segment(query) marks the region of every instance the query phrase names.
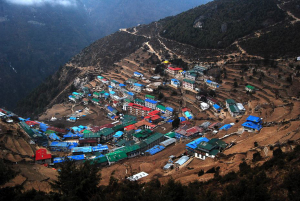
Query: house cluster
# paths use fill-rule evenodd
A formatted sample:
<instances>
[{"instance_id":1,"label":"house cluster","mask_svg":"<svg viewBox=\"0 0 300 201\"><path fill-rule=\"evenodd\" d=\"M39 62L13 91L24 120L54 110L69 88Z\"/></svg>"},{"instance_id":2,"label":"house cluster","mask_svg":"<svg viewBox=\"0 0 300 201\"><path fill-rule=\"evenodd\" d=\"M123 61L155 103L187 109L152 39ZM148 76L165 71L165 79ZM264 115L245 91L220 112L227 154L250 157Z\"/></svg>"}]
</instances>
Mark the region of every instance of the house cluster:
<instances>
[{"instance_id":1,"label":"house cluster","mask_svg":"<svg viewBox=\"0 0 300 201\"><path fill-rule=\"evenodd\" d=\"M227 124L223 125L219 122L211 122L207 121L198 126L191 126L190 120L194 120L194 115L189 108L180 108L179 115L180 123L179 127L171 132L164 134L154 131L160 126L166 123L172 123L175 110L155 98L155 96L147 95L143 96L139 95L146 87L135 79L143 79L144 75L139 72L134 72L133 77L121 83L113 79L109 80L104 77L99 75L93 83L84 85L78 90L69 95L68 98L71 102L77 103L81 103L86 106L92 103L106 110L108 118L116 122L99 126L76 126L66 129L52 127L44 123L20 118L19 126L31 137L33 142L45 147L48 147L52 154L48 153L47 149L42 148L36 151L35 160L39 163L45 163L54 165L63 162L67 159L78 161L91 160L96 163L103 164L111 164L124 159L142 155L153 155L164 150L169 146L183 139L194 140L186 145L186 151L191 156L204 160L208 157L213 158L228 146L225 142L216 138L208 139L204 137L206 133L213 133L223 129L227 130L231 128L232 124ZM197 86L199 80L203 80L206 85L213 90L219 88L220 84L209 79L205 75L209 67L205 66L195 66L192 70L185 71L181 68L173 66L170 62L163 61L166 67L165 72L172 77L169 84L176 89L181 87L191 91L196 92L196 99L199 99L201 110L206 110L210 108L216 113L220 113L224 105L214 98L197 92L201 91ZM237 103L232 99L226 99L226 107L232 117L238 117L245 114L245 109L242 103ZM262 121L259 117L249 116L246 121L242 125L244 131L252 132L259 131L262 127ZM180 166L189 160L189 156L184 156L174 163L169 162L165 168L169 168L173 166ZM255 92L255 87L248 85L244 88L250 93ZM57 152L65 152L69 155L65 157L56 157ZM4 118L8 114L4 111L0 110L0 118ZM69 121L76 121L77 115L69 117ZM103 87L97 86L97 83ZM110 148L106 144L111 145Z\"/></svg>"},{"instance_id":2,"label":"house cluster","mask_svg":"<svg viewBox=\"0 0 300 201\"><path fill-rule=\"evenodd\" d=\"M243 105L242 103L237 103L232 99L226 99L226 107L228 110L228 111L232 117L237 117L241 116L245 114L246 110Z\"/></svg>"},{"instance_id":3,"label":"house cluster","mask_svg":"<svg viewBox=\"0 0 300 201\"><path fill-rule=\"evenodd\" d=\"M196 66L192 69L187 71L184 71L182 68L176 67L169 63L166 63L162 62L166 65L166 73L173 77L171 80L170 85L176 88L178 88L182 85L183 88L188 90L192 90L192 91L196 89L196 80L201 77L203 77L205 73L209 68L209 66ZM219 84L215 83L217 84L215 88L219 87Z\"/></svg>"}]
</instances>

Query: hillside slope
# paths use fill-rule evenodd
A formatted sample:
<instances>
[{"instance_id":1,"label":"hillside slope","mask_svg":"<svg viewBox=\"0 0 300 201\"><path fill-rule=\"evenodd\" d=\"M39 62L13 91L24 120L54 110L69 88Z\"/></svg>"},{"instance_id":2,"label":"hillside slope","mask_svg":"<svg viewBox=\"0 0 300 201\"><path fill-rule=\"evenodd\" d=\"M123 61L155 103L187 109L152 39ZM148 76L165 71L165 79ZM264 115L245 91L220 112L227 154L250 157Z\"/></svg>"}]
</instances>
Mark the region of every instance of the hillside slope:
<instances>
[{"instance_id":1,"label":"hillside slope","mask_svg":"<svg viewBox=\"0 0 300 201\"><path fill-rule=\"evenodd\" d=\"M252 40L262 40L257 33L276 34L279 29L285 33L287 39L294 37L298 40L300 37L293 32L286 31L288 27L292 26L293 21L286 10L281 9L273 0L258 4L256 0L241 1L241 3L234 1L230 3L226 0L218 0L188 11L177 16L164 19L154 23L149 24L122 30L100 40L87 47L80 53L71 59L69 63L65 66L54 76L49 79L23 101L19 103L17 110L19 114L29 115L38 114L44 111L52 105L61 101L66 97L64 92L68 92L72 86L72 81L80 75L84 75L88 72L94 76L102 72L106 72L115 68L115 63L143 47L147 51L148 51L159 59L165 59L179 58L189 64L197 62L212 62L220 64L224 63L224 55L229 55L231 60L232 55L242 54L248 57L263 59L263 57L269 50L263 43L255 42L256 46L251 50L252 45ZM285 40L285 43L274 43L273 49L285 49L286 53L293 52L292 57L296 53L291 41ZM193 28L193 22L203 15L208 29ZM179 39L174 40L167 34L171 32L164 30L176 30ZM219 31L223 22L215 19L221 19L223 17L228 25L225 32ZM210 37L212 39L202 38L202 31L206 32L205 36ZM201 33L200 35L193 35L192 32ZM183 42L180 37L187 36ZM252 20L251 13L256 14ZM280 56L277 51L274 56ZM47 89L47 93L41 93ZM222 47L221 49L212 47ZM281 55L285 53L281 50ZM224 42L219 43L220 39ZM218 43L223 45L218 46Z\"/></svg>"},{"instance_id":2,"label":"hillside slope","mask_svg":"<svg viewBox=\"0 0 300 201\"><path fill-rule=\"evenodd\" d=\"M50 75L54 73L73 56L79 52L94 41L116 31L120 28L129 27L151 22L170 15L174 15L198 5L208 2L208 0L201 0L173 1L169 0L159 1L133 0L129 1L125 0L77 0L71 1L78 6L64 6L57 4L52 5L50 1L29 1L24 5L22 1L0 0L0 68L1 72L0 77L0 86L6 86L0 88L1 99L0 106L13 109L17 102L30 92L41 83ZM35 4L35 2L43 2L40 4Z\"/></svg>"}]
</instances>

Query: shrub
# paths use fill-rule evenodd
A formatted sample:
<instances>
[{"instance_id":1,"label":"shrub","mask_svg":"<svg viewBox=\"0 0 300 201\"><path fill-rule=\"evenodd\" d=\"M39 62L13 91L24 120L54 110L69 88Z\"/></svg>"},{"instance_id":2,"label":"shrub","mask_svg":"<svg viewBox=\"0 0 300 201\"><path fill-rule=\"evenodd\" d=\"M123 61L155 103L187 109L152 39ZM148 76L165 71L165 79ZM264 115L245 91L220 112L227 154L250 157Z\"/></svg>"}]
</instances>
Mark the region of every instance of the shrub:
<instances>
[{"instance_id":1,"label":"shrub","mask_svg":"<svg viewBox=\"0 0 300 201\"><path fill-rule=\"evenodd\" d=\"M198 175L199 177L203 175L204 175L204 170L202 168L198 173Z\"/></svg>"}]
</instances>

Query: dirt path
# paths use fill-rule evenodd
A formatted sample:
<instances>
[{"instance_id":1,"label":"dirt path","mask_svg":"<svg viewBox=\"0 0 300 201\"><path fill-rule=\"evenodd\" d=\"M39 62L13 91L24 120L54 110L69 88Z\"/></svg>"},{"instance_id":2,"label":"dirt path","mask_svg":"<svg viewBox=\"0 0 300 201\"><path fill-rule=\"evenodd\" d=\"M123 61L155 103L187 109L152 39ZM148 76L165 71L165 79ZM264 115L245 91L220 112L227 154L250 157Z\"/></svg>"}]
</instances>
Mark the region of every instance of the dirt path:
<instances>
[{"instance_id":1,"label":"dirt path","mask_svg":"<svg viewBox=\"0 0 300 201\"><path fill-rule=\"evenodd\" d=\"M277 7L281 10L285 12L291 17L295 20L291 21L292 25L293 24L300 21L300 19L295 16L289 11L287 11L281 8L280 4L277 4ZM285 4L284 2L283 4Z\"/></svg>"},{"instance_id":2,"label":"dirt path","mask_svg":"<svg viewBox=\"0 0 300 201\"><path fill-rule=\"evenodd\" d=\"M150 52L155 54L159 59L160 60L162 60L161 56L157 53L149 43L149 41L144 44L147 45L150 50Z\"/></svg>"}]
</instances>

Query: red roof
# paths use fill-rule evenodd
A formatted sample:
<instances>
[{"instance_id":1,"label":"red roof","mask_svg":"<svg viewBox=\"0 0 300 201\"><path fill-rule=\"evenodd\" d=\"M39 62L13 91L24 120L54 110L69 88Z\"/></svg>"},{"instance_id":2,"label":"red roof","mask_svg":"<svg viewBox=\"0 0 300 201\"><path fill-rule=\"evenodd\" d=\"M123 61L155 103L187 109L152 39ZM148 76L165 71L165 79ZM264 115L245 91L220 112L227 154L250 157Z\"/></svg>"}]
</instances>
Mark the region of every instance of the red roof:
<instances>
[{"instance_id":1,"label":"red roof","mask_svg":"<svg viewBox=\"0 0 300 201\"><path fill-rule=\"evenodd\" d=\"M191 123L192 122L186 121L182 121L180 124L190 125Z\"/></svg>"},{"instance_id":2,"label":"red roof","mask_svg":"<svg viewBox=\"0 0 300 201\"><path fill-rule=\"evenodd\" d=\"M169 70L177 71L182 70L184 69L177 67L168 67Z\"/></svg>"},{"instance_id":3,"label":"red roof","mask_svg":"<svg viewBox=\"0 0 300 201\"><path fill-rule=\"evenodd\" d=\"M5 110L1 109L0 108L0 112L5 113L3 114L7 114L7 112Z\"/></svg>"},{"instance_id":4,"label":"red roof","mask_svg":"<svg viewBox=\"0 0 300 201\"><path fill-rule=\"evenodd\" d=\"M127 126L123 129L127 131L131 130L135 130L135 125L133 124L128 126Z\"/></svg>"},{"instance_id":5,"label":"red roof","mask_svg":"<svg viewBox=\"0 0 300 201\"><path fill-rule=\"evenodd\" d=\"M190 127L187 131L186 129L186 135L184 136L190 136L195 134L196 133L204 131L203 130L203 129L196 126L191 128Z\"/></svg>"},{"instance_id":6,"label":"red roof","mask_svg":"<svg viewBox=\"0 0 300 201\"><path fill-rule=\"evenodd\" d=\"M134 107L134 108L146 111L151 111L151 109L147 107L133 103L129 103L128 106Z\"/></svg>"},{"instance_id":7,"label":"red roof","mask_svg":"<svg viewBox=\"0 0 300 201\"><path fill-rule=\"evenodd\" d=\"M26 121L25 123L30 126L35 125L39 125L39 123L34 121Z\"/></svg>"},{"instance_id":8,"label":"red roof","mask_svg":"<svg viewBox=\"0 0 300 201\"><path fill-rule=\"evenodd\" d=\"M151 112L143 119L147 119L151 118L153 120L152 118L160 115L157 115L161 112L159 110L155 110ZM157 117L157 119L158 119L158 118Z\"/></svg>"},{"instance_id":9,"label":"red roof","mask_svg":"<svg viewBox=\"0 0 300 201\"><path fill-rule=\"evenodd\" d=\"M97 132L102 129L105 128L111 128L115 126L112 124L104 124L106 125L99 126L95 126L90 129L92 132Z\"/></svg>"},{"instance_id":10,"label":"red roof","mask_svg":"<svg viewBox=\"0 0 300 201\"><path fill-rule=\"evenodd\" d=\"M79 140L79 144L86 143L95 143L99 142L95 139L81 139L83 140Z\"/></svg>"},{"instance_id":11,"label":"red roof","mask_svg":"<svg viewBox=\"0 0 300 201\"><path fill-rule=\"evenodd\" d=\"M220 126L222 124L218 122L215 122L208 127L210 129L214 128L214 126Z\"/></svg>"},{"instance_id":12,"label":"red roof","mask_svg":"<svg viewBox=\"0 0 300 201\"><path fill-rule=\"evenodd\" d=\"M207 100L209 100L215 103L219 103L217 102L219 101L211 97L207 97Z\"/></svg>"},{"instance_id":13,"label":"red roof","mask_svg":"<svg viewBox=\"0 0 300 201\"><path fill-rule=\"evenodd\" d=\"M37 161L40 160L50 159L52 158L51 154L47 154L47 150L45 149L38 149L40 150L36 150L35 160Z\"/></svg>"},{"instance_id":14,"label":"red roof","mask_svg":"<svg viewBox=\"0 0 300 201\"><path fill-rule=\"evenodd\" d=\"M188 108L183 108L182 111L183 112L188 111L192 111Z\"/></svg>"},{"instance_id":15,"label":"red roof","mask_svg":"<svg viewBox=\"0 0 300 201\"><path fill-rule=\"evenodd\" d=\"M160 113L160 111L159 110L155 110L151 112L147 115L149 116L156 115Z\"/></svg>"},{"instance_id":16,"label":"red roof","mask_svg":"<svg viewBox=\"0 0 300 201\"><path fill-rule=\"evenodd\" d=\"M155 115L151 117L151 121L152 119L153 121L161 118L159 115Z\"/></svg>"}]
</instances>

